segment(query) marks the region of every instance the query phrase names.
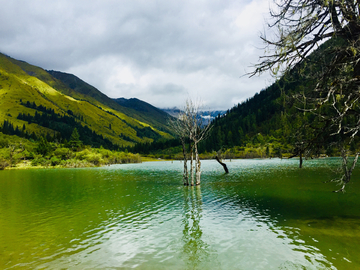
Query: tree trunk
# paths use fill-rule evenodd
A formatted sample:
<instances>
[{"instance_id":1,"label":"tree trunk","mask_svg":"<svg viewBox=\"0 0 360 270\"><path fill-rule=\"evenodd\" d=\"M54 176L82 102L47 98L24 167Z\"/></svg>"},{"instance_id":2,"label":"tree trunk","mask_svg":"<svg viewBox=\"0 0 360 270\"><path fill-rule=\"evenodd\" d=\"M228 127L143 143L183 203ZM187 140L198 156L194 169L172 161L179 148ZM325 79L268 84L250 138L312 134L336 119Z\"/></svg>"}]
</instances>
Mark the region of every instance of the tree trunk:
<instances>
[{"instance_id":1,"label":"tree trunk","mask_svg":"<svg viewBox=\"0 0 360 270\"><path fill-rule=\"evenodd\" d=\"M186 146L184 141L182 144L183 151L184 165L183 179L184 185L189 185L188 172L187 163Z\"/></svg>"},{"instance_id":2,"label":"tree trunk","mask_svg":"<svg viewBox=\"0 0 360 270\"><path fill-rule=\"evenodd\" d=\"M201 171L201 164L198 152L197 145L197 144L194 145L195 151L196 168L196 185L200 185Z\"/></svg>"},{"instance_id":3,"label":"tree trunk","mask_svg":"<svg viewBox=\"0 0 360 270\"><path fill-rule=\"evenodd\" d=\"M300 161L299 166L299 168L302 168L303 159L302 155L302 151L300 151L299 156Z\"/></svg>"},{"instance_id":4,"label":"tree trunk","mask_svg":"<svg viewBox=\"0 0 360 270\"><path fill-rule=\"evenodd\" d=\"M359 155L359 153L356 153L355 157L352 164L350 168L349 169L347 164L348 162L347 158L349 157L343 157L343 168L345 176L345 181L343 181L347 184L350 181L353 170L355 168Z\"/></svg>"},{"instance_id":5,"label":"tree trunk","mask_svg":"<svg viewBox=\"0 0 360 270\"><path fill-rule=\"evenodd\" d=\"M217 157L219 156L216 156L216 160L222 165L225 171L225 173L229 173L227 166L225 163L221 162L219 158Z\"/></svg>"},{"instance_id":6,"label":"tree trunk","mask_svg":"<svg viewBox=\"0 0 360 270\"><path fill-rule=\"evenodd\" d=\"M193 149L194 145L192 143L191 145L191 155L190 166L191 182L191 186L194 186L194 156L193 151L194 153Z\"/></svg>"},{"instance_id":7,"label":"tree trunk","mask_svg":"<svg viewBox=\"0 0 360 270\"><path fill-rule=\"evenodd\" d=\"M359 156L360 153L358 151L355 155L354 159L350 168L348 166L348 155L347 155L345 150L343 150L342 153L343 163L342 168L343 166L343 174L344 172L342 179L342 188L333 192L343 192L345 189L346 184L350 182L351 176L354 169L358 160Z\"/></svg>"}]
</instances>

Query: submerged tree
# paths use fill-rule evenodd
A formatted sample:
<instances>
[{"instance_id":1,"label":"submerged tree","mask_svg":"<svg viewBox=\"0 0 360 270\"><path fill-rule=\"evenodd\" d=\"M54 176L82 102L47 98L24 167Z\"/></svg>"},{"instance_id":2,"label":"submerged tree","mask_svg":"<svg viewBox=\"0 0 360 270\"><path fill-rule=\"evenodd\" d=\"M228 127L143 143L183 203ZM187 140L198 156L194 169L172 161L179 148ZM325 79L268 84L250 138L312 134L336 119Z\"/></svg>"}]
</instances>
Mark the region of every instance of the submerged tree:
<instances>
[{"instance_id":1,"label":"submerged tree","mask_svg":"<svg viewBox=\"0 0 360 270\"><path fill-rule=\"evenodd\" d=\"M188 171L187 164L187 152L186 148L187 136L188 134L186 129L185 122L181 119L184 117L181 117L177 118L169 118L168 123L171 128L180 140L182 147L184 166L183 179L184 185L189 185ZM181 112L180 115L182 114Z\"/></svg>"},{"instance_id":2,"label":"submerged tree","mask_svg":"<svg viewBox=\"0 0 360 270\"><path fill-rule=\"evenodd\" d=\"M308 80L307 91L294 96L302 104L301 110L314 114L317 120L317 127L315 131L322 134L323 140L309 146L322 144L337 140L330 137L341 137L341 149L343 161L343 177L338 178L343 187L339 190L344 191L345 186L350 180L351 172L355 165L360 153L359 150L355 151L355 156L350 167L346 149L353 141L360 129L360 108L359 104L360 92L360 5L357 1L335 0L280 0L275 2L275 7L271 12L273 21L269 28L274 29L276 34L272 40L265 35L261 37L267 46L269 54L262 57L251 76L270 70L275 75L293 76L300 80ZM308 57L323 43L321 50L317 50L317 55Z\"/></svg>"},{"instance_id":3,"label":"submerged tree","mask_svg":"<svg viewBox=\"0 0 360 270\"><path fill-rule=\"evenodd\" d=\"M188 132L191 143L191 185L194 185L194 181L193 158L193 154L195 154L195 165L196 185L200 185L201 171L201 163L198 151L198 145L201 141L205 139L211 127L211 123L209 121L207 125L204 125L204 119L201 115L200 108L200 103L195 103L191 100L188 99L186 102L185 111L183 116L186 127L186 129Z\"/></svg>"},{"instance_id":4,"label":"submerged tree","mask_svg":"<svg viewBox=\"0 0 360 270\"><path fill-rule=\"evenodd\" d=\"M198 145L201 141L205 139L209 131L211 126L210 122L206 125L204 125L203 119L201 116L200 105L199 103L195 104L192 100L188 99L185 106L183 111L181 111L176 120L169 120L169 124L178 136L182 144L183 153L184 161L184 173L183 175L184 185L189 185L189 181L187 163L187 159L186 142L189 141L190 145L190 170L191 184L192 186L200 184L201 172L201 163L198 151ZM196 183L194 180L194 173L195 171Z\"/></svg>"}]
</instances>

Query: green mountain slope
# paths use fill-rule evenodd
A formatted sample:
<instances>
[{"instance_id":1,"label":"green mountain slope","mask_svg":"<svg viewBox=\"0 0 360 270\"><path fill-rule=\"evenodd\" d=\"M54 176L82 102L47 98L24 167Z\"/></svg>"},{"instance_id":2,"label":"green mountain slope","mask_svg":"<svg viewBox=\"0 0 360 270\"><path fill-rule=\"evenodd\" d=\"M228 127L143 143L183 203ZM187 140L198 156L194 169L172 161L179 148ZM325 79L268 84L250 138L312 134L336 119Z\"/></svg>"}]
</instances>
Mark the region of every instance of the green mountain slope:
<instances>
[{"instance_id":1,"label":"green mountain slope","mask_svg":"<svg viewBox=\"0 0 360 270\"><path fill-rule=\"evenodd\" d=\"M121 106L111 100L94 88L79 79L81 85L85 85L89 92L85 90L79 91L77 87L71 88L66 80L62 80L55 77L41 68L31 65L25 62L16 60L0 53L0 126L5 121L9 122L15 127L25 129L27 133L33 133L38 136L43 135L50 135L54 137L59 134L59 130L53 129L51 125L44 125L40 118L36 121L25 121L18 118L19 114L35 117L36 113L40 115L46 114L47 110L51 109L53 114L57 115L57 120L66 121L66 116L74 120L76 125L80 125L120 146L129 146L139 142L150 142L157 138L166 137L171 137L167 132L159 131L160 128L166 130L165 124L156 122L157 125L152 125L144 118L127 108ZM130 115L139 116L138 119ZM66 77L69 77L76 77L72 75ZM104 103L100 102L104 99ZM109 99L109 103L105 102ZM33 106L25 106L30 104ZM94 95L96 92L98 96ZM62 123L68 125L68 123Z\"/></svg>"},{"instance_id":2,"label":"green mountain slope","mask_svg":"<svg viewBox=\"0 0 360 270\"><path fill-rule=\"evenodd\" d=\"M107 96L94 87L85 82L74 75L57 71L47 71L49 74L60 81L69 88L73 90L77 93L85 95L88 101L97 104L98 102L124 114L131 117L148 124L157 129L167 132L171 132L168 127L167 124L168 115L163 113L159 113L160 110L145 102L138 100L142 108L148 108L145 110L138 110L139 106L137 104L133 103L129 105L129 103L125 104L117 101L122 99L112 99ZM68 94L72 96L77 94L70 93ZM59 89L61 92L61 85Z\"/></svg>"},{"instance_id":3,"label":"green mountain slope","mask_svg":"<svg viewBox=\"0 0 360 270\"><path fill-rule=\"evenodd\" d=\"M148 103L143 101L136 98L124 99L126 98L117 98L119 99L114 99L115 102L120 105L127 108L135 110L139 114L144 115L145 121L146 121L154 125L154 126L158 126L157 122L158 123L162 123L160 124L164 125L159 127L160 130L164 130L161 128L165 128L166 132L168 129L167 122L169 118L169 114L155 107Z\"/></svg>"},{"instance_id":4,"label":"green mountain slope","mask_svg":"<svg viewBox=\"0 0 360 270\"><path fill-rule=\"evenodd\" d=\"M235 146L245 147L248 145L264 145L269 143L281 147L287 151L292 151L298 132L302 127L304 123L313 121L314 116L310 114L305 114L297 109L302 105L295 99L291 97L295 94L305 93L309 96L316 82L312 81L299 79L297 71L301 71L304 77L319 68L317 58L338 41L330 40L323 44L315 51L302 63L298 64L290 74L281 78L270 86L256 94L244 102L235 106L229 110L225 116L217 117L213 123L213 127L209 137L202 145L202 151L210 151L231 148Z\"/></svg>"}]
</instances>

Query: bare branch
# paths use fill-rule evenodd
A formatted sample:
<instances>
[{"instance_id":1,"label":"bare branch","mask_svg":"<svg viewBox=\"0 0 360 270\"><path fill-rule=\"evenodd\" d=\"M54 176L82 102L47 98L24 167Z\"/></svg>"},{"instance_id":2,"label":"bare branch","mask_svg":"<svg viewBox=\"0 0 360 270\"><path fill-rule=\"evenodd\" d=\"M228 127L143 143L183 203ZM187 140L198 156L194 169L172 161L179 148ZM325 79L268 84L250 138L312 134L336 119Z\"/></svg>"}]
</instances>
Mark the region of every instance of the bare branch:
<instances>
[{"instance_id":1,"label":"bare branch","mask_svg":"<svg viewBox=\"0 0 360 270\"><path fill-rule=\"evenodd\" d=\"M254 66L254 71L248 74L251 77L269 71L276 77L282 75L306 81L306 91L294 95L299 111L314 114L313 124L308 123L306 127L318 134L312 135L306 134L307 138L300 136L301 140L297 146L299 153L305 153L320 144L325 144L325 141L340 142L344 150L354 139L360 129L360 5L359 1L343 0L274 0L276 7L270 14L273 20L268 26L276 33L273 39L267 38L264 33L261 37L267 48L267 54L259 58L259 63ZM347 158L349 154L345 151L343 155L343 176L336 180L344 184L340 190L343 191L347 182L350 181L351 172L357 161L359 154L355 154L354 163L350 166ZM323 47L318 50L319 46Z\"/></svg>"}]
</instances>

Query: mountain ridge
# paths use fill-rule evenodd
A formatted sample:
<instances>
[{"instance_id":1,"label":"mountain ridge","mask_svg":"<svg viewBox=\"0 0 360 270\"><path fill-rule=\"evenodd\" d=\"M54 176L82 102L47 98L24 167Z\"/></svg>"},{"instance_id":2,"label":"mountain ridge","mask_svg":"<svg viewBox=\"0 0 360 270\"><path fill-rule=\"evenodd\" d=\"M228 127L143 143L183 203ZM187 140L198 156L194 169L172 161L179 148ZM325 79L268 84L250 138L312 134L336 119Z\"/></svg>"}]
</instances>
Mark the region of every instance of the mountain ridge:
<instances>
[{"instance_id":1,"label":"mountain ridge","mask_svg":"<svg viewBox=\"0 0 360 270\"><path fill-rule=\"evenodd\" d=\"M52 76L51 73L59 75L64 73L52 71L49 72L39 67L34 66L23 61L17 60L0 53L0 126L5 120L18 127L25 127L29 133L35 133L40 136L46 134L59 132L50 128L34 123L27 123L22 120L17 118L20 113L27 115L34 116L39 106L40 105L53 110L55 114L76 118L77 122L121 147L131 146L138 142L150 142L157 138L163 137L167 138L171 137L164 121L160 122L152 119L150 115L144 116L134 110L121 106L95 88L75 76L71 74L66 74L66 78L76 78L78 85L83 86L82 91L77 91L76 87L71 88L66 80L57 76ZM30 108L23 105L25 102L33 103L37 106ZM98 94L98 96L85 94L87 90L92 93ZM108 101L108 104L101 103L101 100ZM151 136L147 138L145 134L150 134ZM38 112L42 114L45 112Z\"/></svg>"}]
</instances>

